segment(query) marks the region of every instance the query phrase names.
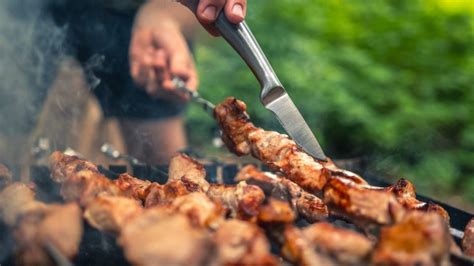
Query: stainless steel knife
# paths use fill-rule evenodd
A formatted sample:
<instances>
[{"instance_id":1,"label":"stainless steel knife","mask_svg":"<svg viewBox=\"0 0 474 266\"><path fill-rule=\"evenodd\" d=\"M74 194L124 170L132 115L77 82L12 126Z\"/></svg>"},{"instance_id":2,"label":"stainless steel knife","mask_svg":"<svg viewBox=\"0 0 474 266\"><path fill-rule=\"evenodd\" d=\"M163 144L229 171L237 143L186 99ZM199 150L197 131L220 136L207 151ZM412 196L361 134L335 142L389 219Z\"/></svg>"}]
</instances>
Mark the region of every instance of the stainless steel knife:
<instances>
[{"instance_id":1,"label":"stainless steel knife","mask_svg":"<svg viewBox=\"0 0 474 266\"><path fill-rule=\"evenodd\" d=\"M255 75L261 86L261 90L260 99L265 108L273 112L290 137L305 151L316 159L326 161L327 159L319 143L281 83L252 33L250 29L244 21L238 24L234 24L230 23L222 11L216 20L215 26L224 38L243 59Z\"/></svg>"}]
</instances>

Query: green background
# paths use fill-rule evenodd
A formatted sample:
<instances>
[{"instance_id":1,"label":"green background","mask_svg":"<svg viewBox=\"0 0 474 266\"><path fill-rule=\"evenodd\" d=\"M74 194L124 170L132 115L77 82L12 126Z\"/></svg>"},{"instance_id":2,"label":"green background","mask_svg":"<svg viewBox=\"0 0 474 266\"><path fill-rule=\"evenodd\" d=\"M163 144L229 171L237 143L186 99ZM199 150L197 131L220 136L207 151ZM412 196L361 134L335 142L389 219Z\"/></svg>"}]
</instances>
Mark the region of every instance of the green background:
<instances>
[{"instance_id":1,"label":"green background","mask_svg":"<svg viewBox=\"0 0 474 266\"><path fill-rule=\"evenodd\" d=\"M405 177L414 182L419 192L439 198L462 197L464 201L474 202L474 41L474 1L450 0L339 1L335 0L249 0L247 21L285 87L318 137L327 154L333 158L362 158L367 164L366 171L388 178ZM259 126L269 129L281 130L270 113L265 110L258 100L259 86L251 72L233 50L221 39L206 40L202 39L196 47L196 59L201 78L200 89L202 95L217 103L229 96L238 97L247 103L252 120ZM194 106L187 113L190 140L196 146L209 150L215 123L205 112Z\"/></svg>"}]
</instances>

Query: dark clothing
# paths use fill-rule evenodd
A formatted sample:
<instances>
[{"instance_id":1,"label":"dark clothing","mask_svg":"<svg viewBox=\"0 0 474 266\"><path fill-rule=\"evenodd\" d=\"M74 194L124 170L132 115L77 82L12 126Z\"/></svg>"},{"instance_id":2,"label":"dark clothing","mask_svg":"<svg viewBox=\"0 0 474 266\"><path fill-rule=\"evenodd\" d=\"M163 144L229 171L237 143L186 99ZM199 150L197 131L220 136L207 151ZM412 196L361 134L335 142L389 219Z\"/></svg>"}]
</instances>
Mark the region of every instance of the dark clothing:
<instances>
[{"instance_id":1,"label":"dark clothing","mask_svg":"<svg viewBox=\"0 0 474 266\"><path fill-rule=\"evenodd\" d=\"M125 11L116 11L98 4L96 0L71 0L52 4L50 9L57 24L67 28L67 41L68 51L79 60L83 66L90 85L101 105L105 116L150 119L156 119L178 115L185 109L184 105L170 102L166 100L150 98L145 91L136 87L129 71L129 64L128 53L134 18L136 10Z\"/></svg>"}]
</instances>

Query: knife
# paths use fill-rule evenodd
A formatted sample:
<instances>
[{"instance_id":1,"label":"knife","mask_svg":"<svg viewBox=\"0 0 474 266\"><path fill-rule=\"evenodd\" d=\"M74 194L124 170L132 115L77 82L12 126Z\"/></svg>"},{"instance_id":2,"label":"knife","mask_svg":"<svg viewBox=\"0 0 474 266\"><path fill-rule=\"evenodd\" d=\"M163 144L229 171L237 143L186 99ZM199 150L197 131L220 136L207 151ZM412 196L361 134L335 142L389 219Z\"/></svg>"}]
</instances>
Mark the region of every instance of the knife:
<instances>
[{"instance_id":1,"label":"knife","mask_svg":"<svg viewBox=\"0 0 474 266\"><path fill-rule=\"evenodd\" d=\"M261 86L260 100L265 107L273 113L291 138L306 152L319 160L328 161L319 143L281 83L250 29L244 21L238 24L232 24L222 11L216 20L215 26L224 38L234 49L238 53L255 75Z\"/></svg>"}]
</instances>

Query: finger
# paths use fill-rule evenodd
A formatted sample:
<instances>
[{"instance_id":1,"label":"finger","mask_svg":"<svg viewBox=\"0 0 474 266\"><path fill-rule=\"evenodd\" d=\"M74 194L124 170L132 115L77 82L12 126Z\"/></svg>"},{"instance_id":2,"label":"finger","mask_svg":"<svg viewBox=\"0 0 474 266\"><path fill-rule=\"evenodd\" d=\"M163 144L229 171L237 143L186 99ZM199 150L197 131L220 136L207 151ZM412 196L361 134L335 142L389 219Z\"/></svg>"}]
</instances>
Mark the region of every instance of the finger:
<instances>
[{"instance_id":1,"label":"finger","mask_svg":"<svg viewBox=\"0 0 474 266\"><path fill-rule=\"evenodd\" d=\"M163 78L165 68L167 68L167 57L165 52L163 49L159 49L155 51L154 56L153 63L153 67L157 76L158 81L163 80L164 76Z\"/></svg>"},{"instance_id":2,"label":"finger","mask_svg":"<svg viewBox=\"0 0 474 266\"><path fill-rule=\"evenodd\" d=\"M245 0L228 0L225 5L224 12L229 21L235 24L239 23L243 21L246 15L246 11L247 1Z\"/></svg>"},{"instance_id":3,"label":"finger","mask_svg":"<svg viewBox=\"0 0 474 266\"><path fill-rule=\"evenodd\" d=\"M195 66L194 62L191 62L189 66L189 75L187 80L186 81L186 85L190 90L195 91L197 90L198 84L199 83L198 76Z\"/></svg>"},{"instance_id":4,"label":"finger","mask_svg":"<svg viewBox=\"0 0 474 266\"><path fill-rule=\"evenodd\" d=\"M226 1L224 0L201 0L197 8L196 12L196 16L199 21L203 24L209 24L213 23L216 19L218 15L224 7Z\"/></svg>"},{"instance_id":5,"label":"finger","mask_svg":"<svg viewBox=\"0 0 474 266\"><path fill-rule=\"evenodd\" d=\"M147 94L154 97L157 95L158 91L158 83L157 79L156 74L153 68L149 68L148 71L147 82L146 86L146 90Z\"/></svg>"}]
</instances>

